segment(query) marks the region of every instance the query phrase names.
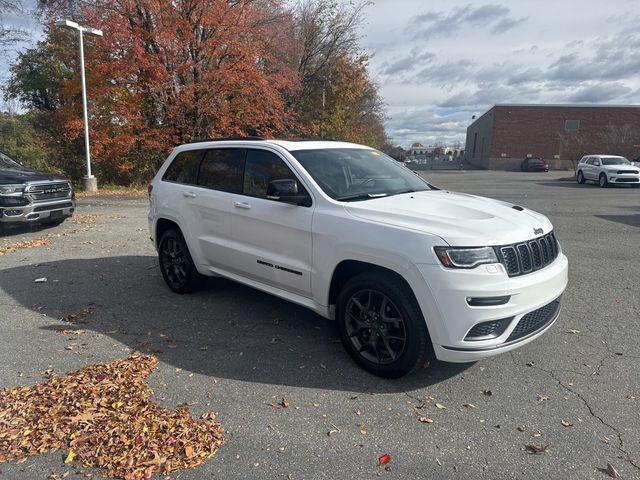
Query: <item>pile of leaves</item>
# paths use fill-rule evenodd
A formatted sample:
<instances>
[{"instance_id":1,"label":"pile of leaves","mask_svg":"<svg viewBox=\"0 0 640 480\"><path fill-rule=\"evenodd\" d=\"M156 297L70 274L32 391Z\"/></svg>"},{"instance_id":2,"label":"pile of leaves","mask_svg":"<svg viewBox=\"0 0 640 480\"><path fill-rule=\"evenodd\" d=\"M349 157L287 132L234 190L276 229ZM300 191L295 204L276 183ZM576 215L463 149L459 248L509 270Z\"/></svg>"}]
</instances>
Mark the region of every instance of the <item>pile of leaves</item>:
<instances>
[{"instance_id":1,"label":"pile of leaves","mask_svg":"<svg viewBox=\"0 0 640 480\"><path fill-rule=\"evenodd\" d=\"M12 253L19 249L38 248L36 247L46 246L50 245L50 241L46 238L43 237L32 240L25 241L12 245L4 246L0 246L0 256L3 256L9 253Z\"/></svg>"},{"instance_id":2,"label":"pile of leaves","mask_svg":"<svg viewBox=\"0 0 640 480\"><path fill-rule=\"evenodd\" d=\"M64 377L53 376L47 383L0 390L0 462L14 461L23 462L30 455L64 449L65 463L80 462L85 466L98 468L103 475L133 480L151 477L155 473L165 474L202 464L214 455L223 442L223 430L215 421L215 413L204 413L199 420L194 420L185 407L174 412L158 405L149 399L153 392L145 383L145 379L156 367L158 360L152 356L134 356L109 363L87 366Z\"/></svg>"}]
</instances>

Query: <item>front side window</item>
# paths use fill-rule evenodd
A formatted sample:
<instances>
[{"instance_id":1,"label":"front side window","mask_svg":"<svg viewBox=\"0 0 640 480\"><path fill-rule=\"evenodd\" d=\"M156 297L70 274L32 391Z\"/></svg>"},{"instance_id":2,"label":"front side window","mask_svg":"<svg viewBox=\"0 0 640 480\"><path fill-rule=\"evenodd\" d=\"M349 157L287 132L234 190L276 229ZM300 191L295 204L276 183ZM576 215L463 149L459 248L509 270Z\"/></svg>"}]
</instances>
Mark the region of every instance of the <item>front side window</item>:
<instances>
[{"instance_id":1,"label":"front side window","mask_svg":"<svg viewBox=\"0 0 640 480\"><path fill-rule=\"evenodd\" d=\"M242 182L245 150L237 148L220 148L207 151L201 165L198 177L198 185L217 190L234 193L240 193L242 189Z\"/></svg>"},{"instance_id":2,"label":"front side window","mask_svg":"<svg viewBox=\"0 0 640 480\"><path fill-rule=\"evenodd\" d=\"M246 156L243 191L243 194L260 198L267 198L267 189L269 182L276 180L291 179L296 179L296 177L290 169L280 157L273 153L265 150L248 150ZM299 183L299 190L303 187Z\"/></svg>"},{"instance_id":3,"label":"front side window","mask_svg":"<svg viewBox=\"0 0 640 480\"><path fill-rule=\"evenodd\" d=\"M589 157L586 162L587 164L592 165L594 164L594 159L593 157Z\"/></svg>"},{"instance_id":4,"label":"front side window","mask_svg":"<svg viewBox=\"0 0 640 480\"><path fill-rule=\"evenodd\" d=\"M325 149L299 150L290 152L309 173L327 195L336 200L347 201L366 200L372 198L388 196L403 193L434 189L426 181L388 156L376 150L357 148L329 148Z\"/></svg>"},{"instance_id":5,"label":"front side window","mask_svg":"<svg viewBox=\"0 0 640 480\"><path fill-rule=\"evenodd\" d=\"M179 153L174 159L164 175L163 180L173 182L185 184L196 184L196 182L200 160L202 156L202 150L191 150Z\"/></svg>"}]
</instances>

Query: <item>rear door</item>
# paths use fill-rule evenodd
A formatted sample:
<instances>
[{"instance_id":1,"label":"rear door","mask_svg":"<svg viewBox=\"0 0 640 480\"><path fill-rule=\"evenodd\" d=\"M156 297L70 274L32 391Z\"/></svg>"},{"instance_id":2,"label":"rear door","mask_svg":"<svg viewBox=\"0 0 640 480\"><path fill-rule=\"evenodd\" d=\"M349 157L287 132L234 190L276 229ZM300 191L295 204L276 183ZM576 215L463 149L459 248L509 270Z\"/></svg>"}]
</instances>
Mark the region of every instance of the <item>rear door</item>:
<instances>
[{"instance_id":1,"label":"rear door","mask_svg":"<svg viewBox=\"0 0 640 480\"><path fill-rule=\"evenodd\" d=\"M299 192L308 192L284 159L274 152L265 149L247 148L242 193L233 196L232 234L235 244L235 266L243 276L307 297L311 296L312 240L311 230L313 207L311 202L304 206L285 203L267 198L267 186L271 180L294 179L298 180Z\"/></svg>"},{"instance_id":2,"label":"rear door","mask_svg":"<svg viewBox=\"0 0 640 480\"><path fill-rule=\"evenodd\" d=\"M227 270L232 269L234 260L231 233L232 200L234 195L241 191L242 185L242 178L245 150L241 148L214 148L205 151L200 166L196 186L186 189L183 193L184 201L187 206L184 216L189 218L189 236L193 238L194 245L189 244L198 252L198 260L202 265L220 268Z\"/></svg>"}]
</instances>

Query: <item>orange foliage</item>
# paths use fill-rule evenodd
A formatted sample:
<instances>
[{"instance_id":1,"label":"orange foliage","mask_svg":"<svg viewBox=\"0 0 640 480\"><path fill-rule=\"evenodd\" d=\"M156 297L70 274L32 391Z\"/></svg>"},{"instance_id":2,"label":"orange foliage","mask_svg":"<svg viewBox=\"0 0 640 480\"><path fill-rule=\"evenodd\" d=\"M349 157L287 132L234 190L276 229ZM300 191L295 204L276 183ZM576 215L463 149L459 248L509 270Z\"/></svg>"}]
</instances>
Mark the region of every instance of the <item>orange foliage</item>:
<instances>
[{"instance_id":1,"label":"orange foliage","mask_svg":"<svg viewBox=\"0 0 640 480\"><path fill-rule=\"evenodd\" d=\"M242 0L231 2L224 0L186 0L175 2L156 0L120 0L99 5L85 4L82 21L105 32L102 38L85 36L85 58L89 95L92 157L104 174L121 182L140 181L149 176L162 158L156 158L175 144L200 138L233 135L252 135L275 136L298 126L290 122L293 117L285 99L299 88L298 75L287 52L293 51L286 34L293 19L278 0ZM62 94L67 100L56 113L57 121L63 126L67 140L82 139L82 120L78 116L81 101L79 79L76 75L65 83Z\"/></svg>"}]
</instances>

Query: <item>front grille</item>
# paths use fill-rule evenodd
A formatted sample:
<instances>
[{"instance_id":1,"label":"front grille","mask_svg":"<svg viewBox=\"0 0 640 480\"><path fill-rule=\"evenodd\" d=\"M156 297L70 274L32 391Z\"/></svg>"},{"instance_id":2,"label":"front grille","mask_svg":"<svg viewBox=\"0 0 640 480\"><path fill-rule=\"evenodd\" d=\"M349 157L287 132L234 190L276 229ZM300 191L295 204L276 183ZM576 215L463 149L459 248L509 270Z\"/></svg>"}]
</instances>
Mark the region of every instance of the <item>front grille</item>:
<instances>
[{"instance_id":1,"label":"front grille","mask_svg":"<svg viewBox=\"0 0 640 480\"><path fill-rule=\"evenodd\" d=\"M548 304L523 316L514 329L507 340L509 342L528 335L533 332L542 328L555 318L560 307L560 299L556 299Z\"/></svg>"},{"instance_id":2,"label":"front grille","mask_svg":"<svg viewBox=\"0 0 640 480\"><path fill-rule=\"evenodd\" d=\"M502 263L510 277L522 275L542 268L553 262L557 257L559 253L559 247L553 231L546 235L533 239L529 241L511 245L502 246L497 248L499 255L500 263Z\"/></svg>"},{"instance_id":3,"label":"front grille","mask_svg":"<svg viewBox=\"0 0 640 480\"><path fill-rule=\"evenodd\" d=\"M70 202L66 203L36 207L32 210L35 212L39 212L51 210L56 210L73 207L72 206L74 205Z\"/></svg>"},{"instance_id":4,"label":"front grille","mask_svg":"<svg viewBox=\"0 0 640 480\"><path fill-rule=\"evenodd\" d=\"M621 170L616 172L618 173L616 174L636 174L640 172L633 170Z\"/></svg>"},{"instance_id":5,"label":"front grille","mask_svg":"<svg viewBox=\"0 0 640 480\"><path fill-rule=\"evenodd\" d=\"M635 183L640 181L638 178L616 178L616 183Z\"/></svg>"},{"instance_id":6,"label":"front grille","mask_svg":"<svg viewBox=\"0 0 640 480\"><path fill-rule=\"evenodd\" d=\"M34 202L40 202L54 199L69 198L71 190L70 185L65 182L57 182L55 183L39 184L30 186L27 191L27 194L32 198Z\"/></svg>"}]
</instances>

